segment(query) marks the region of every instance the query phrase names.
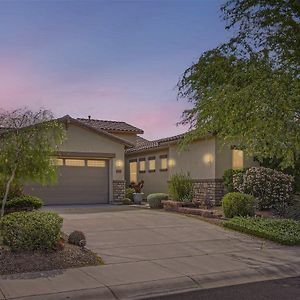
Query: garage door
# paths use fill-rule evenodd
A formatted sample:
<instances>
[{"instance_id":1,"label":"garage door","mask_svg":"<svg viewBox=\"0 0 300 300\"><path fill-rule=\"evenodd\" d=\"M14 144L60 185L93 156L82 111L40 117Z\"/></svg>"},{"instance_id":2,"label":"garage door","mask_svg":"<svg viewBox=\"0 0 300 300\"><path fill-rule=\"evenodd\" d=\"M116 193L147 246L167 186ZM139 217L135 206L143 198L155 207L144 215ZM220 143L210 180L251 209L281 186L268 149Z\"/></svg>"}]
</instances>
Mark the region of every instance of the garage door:
<instances>
[{"instance_id":1,"label":"garage door","mask_svg":"<svg viewBox=\"0 0 300 300\"><path fill-rule=\"evenodd\" d=\"M45 205L54 205L61 204L65 205L70 204L101 204L108 203L109 199L109 183L108 160L73 159L67 158L65 159L56 159L55 162L58 166L58 176L56 185L47 186L43 186L36 184L28 186L24 189L26 193L40 197L44 201Z\"/></svg>"}]
</instances>

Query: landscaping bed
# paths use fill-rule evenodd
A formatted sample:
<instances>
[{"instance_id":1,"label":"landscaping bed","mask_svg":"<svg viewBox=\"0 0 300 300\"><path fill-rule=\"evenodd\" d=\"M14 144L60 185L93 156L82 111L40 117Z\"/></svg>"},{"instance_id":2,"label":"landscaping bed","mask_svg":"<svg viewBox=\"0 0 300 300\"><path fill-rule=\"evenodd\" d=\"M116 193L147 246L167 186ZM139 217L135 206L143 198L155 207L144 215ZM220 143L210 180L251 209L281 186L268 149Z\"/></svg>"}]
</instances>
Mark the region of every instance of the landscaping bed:
<instances>
[{"instance_id":1,"label":"landscaping bed","mask_svg":"<svg viewBox=\"0 0 300 300\"><path fill-rule=\"evenodd\" d=\"M103 263L100 257L98 256L90 250L75 245L69 244L65 241L64 246L64 248L60 250L46 252L42 251L12 252L8 248L0 246L0 274L3 275L18 273L32 272L54 270L96 265L99 265ZM65 240L68 238L64 236Z\"/></svg>"},{"instance_id":2,"label":"landscaping bed","mask_svg":"<svg viewBox=\"0 0 300 300\"><path fill-rule=\"evenodd\" d=\"M229 220L228 220L223 223L224 227L232 229L245 233L264 238L286 245L300 245L300 222L292 220L286 219L275 219L260 217L235 217Z\"/></svg>"},{"instance_id":3,"label":"landscaping bed","mask_svg":"<svg viewBox=\"0 0 300 300\"><path fill-rule=\"evenodd\" d=\"M201 216L205 218L210 218L219 219L223 218L223 215L221 210L217 208L205 208L195 207L194 203L192 202L182 202L178 201L166 200L167 201L162 201L164 209L167 211L171 211L186 214Z\"/></svg>"}]
</instances>

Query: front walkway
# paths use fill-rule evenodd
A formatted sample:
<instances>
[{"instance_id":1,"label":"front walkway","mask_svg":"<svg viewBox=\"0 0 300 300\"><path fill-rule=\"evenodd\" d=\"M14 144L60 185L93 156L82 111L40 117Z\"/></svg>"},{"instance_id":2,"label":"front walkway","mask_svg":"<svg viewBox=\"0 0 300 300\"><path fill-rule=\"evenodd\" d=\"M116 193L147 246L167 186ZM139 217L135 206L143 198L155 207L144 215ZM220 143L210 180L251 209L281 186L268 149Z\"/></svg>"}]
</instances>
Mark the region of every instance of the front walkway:
<instances>
[{"instance_id":1,"label":"front walkway","mask_svg":"<svg viewBox=\"0 0 300 300\"><path fill-rule=\"evenodd\" d=\"M127 211L111 211L81 214L80 211L64 212L64 230L69 233L73 230L82 230L87 234L88 247L101 255L106 264L98 267L87 267L63 271L46 272L37 274L26 274L10 276L2 276L0 280L0 288L6 298L28 297L21 299L64 299L68 297L75 299L135 299L152 295L176 292L186 290L200 289L287 277L300 275L300 247L286 247L246 236L239 233L223 229L217 226L186 216L158 211L138 209L132 209Z\"/></svg>"}]
</instances>

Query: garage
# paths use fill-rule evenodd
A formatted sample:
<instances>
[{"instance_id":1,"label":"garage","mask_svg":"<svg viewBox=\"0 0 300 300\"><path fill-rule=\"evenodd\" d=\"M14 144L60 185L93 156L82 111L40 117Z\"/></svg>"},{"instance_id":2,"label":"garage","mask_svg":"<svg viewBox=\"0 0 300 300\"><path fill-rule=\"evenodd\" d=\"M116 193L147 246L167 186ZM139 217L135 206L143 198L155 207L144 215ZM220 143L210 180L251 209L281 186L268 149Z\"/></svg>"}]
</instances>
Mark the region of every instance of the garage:
<instances>
[{"instance_id":1,"label":"garage","mask_svg":"<svg viewBox=\"0 0 300 300\"><path fill-rule=\"evenodd\" d=\"M45 205L56 205L85 204L105 204L109 202L109 161L104 159L90 159L68 158L56 158L52 160L58 167L58 171L57 181L54 185L48 186L43 186L35 184L25 187L25 193L27 193L39 197L44 201Z\"/></svg>"}]
</instances>

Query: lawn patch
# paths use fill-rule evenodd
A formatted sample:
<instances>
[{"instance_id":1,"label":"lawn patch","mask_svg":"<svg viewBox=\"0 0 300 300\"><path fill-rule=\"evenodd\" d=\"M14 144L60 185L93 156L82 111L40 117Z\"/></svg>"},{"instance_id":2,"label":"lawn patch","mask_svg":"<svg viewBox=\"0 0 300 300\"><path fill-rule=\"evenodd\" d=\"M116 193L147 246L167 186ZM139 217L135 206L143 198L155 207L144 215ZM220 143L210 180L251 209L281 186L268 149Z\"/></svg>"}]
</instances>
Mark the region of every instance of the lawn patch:
<instances>
[{"instance_id":1,"label":"lawn patch","mask_svg":"<svg viewBox=\"0 0 300 300\"><path fill-rule=\"evenodd\" d=\"M300 222L292 220L284 219L275 219L256 217L236 217L224 222L223 225L228 228L232 229L249 234L259 237L265 238L285 245L300 245Z\"/></svg>"}]
</instances>

